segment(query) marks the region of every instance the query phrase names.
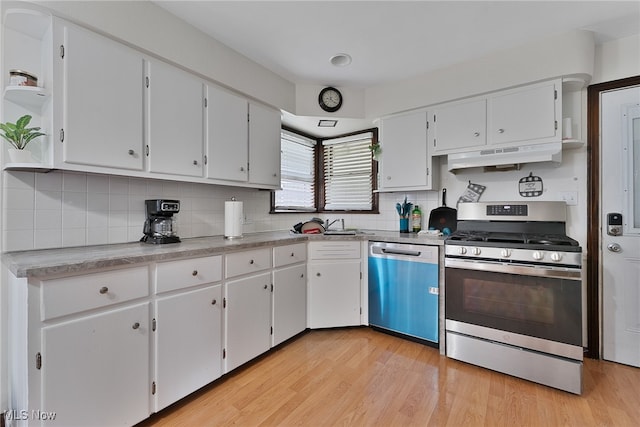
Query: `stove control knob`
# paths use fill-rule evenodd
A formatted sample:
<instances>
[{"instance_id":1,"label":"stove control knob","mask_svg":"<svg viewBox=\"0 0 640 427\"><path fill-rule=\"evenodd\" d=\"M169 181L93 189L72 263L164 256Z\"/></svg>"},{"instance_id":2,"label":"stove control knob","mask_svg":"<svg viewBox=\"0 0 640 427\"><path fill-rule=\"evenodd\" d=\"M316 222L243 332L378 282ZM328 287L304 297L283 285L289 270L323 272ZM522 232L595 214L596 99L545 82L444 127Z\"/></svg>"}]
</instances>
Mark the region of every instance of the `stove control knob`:
<instances>
[{"instance_id":1,"label":"stove control knob","mask_svg":"<svg viewBox=\"0 0 640 427\"><path fill-rule=\"evenodd\" d=\"M480 248L476 247L472 248L471 252L472 254L478 256L476 255L480 255L481 251Z\"/></svg>"},{"instance_id":2,"label":"stove control knob","mask_svg":"<svg viewBox=\"0 0 640 427\"><path fill-rule=\"evenodd\" d=\"M467 251L466 247L459 247L458 249L458 253L461 255L465 255L467 252Z\"/></svg>"},{"instance_id":3,"label":"stove control knob","mask_svg":"<svg viewBox=\"0 0 640 427\"><path fill-rule=\"evenodd\" d=\"M544 253L539 251L535 251L532 255L532 257L536 260L542 260L544 257Z\"/></svg>"},{"instance_id":4,"label":"stove control knob","mask_svg":"<svg viewBox=\"0 0 640 427\"><path fill-rule=\"evenodd\" d=\"M552 261L557 262L561 261L562 259L562 254L557 252L554 252L550 254Z\"/></svg>"},{"instance_id":5,"label":"stove control knob","mask_svg":"<svg viewBox=\"0 0 640 427\"><path fill-rule=\"evenodd\" d=\"M512 253L510 249L502 249L501 252L501 256L504 258L508 258L510 257Z\"/></svg>"}]
</instances>

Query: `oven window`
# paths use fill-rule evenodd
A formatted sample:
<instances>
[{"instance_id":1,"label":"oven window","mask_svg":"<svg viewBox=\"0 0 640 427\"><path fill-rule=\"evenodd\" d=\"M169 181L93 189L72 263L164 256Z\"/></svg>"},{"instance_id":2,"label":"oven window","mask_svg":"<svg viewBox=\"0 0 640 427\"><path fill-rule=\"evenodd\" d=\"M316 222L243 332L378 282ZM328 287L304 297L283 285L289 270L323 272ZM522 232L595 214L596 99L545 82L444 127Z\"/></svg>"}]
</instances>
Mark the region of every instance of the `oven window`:
<instances>
[{"instance_id":1,"label":"oven window","mask_svg":"<svg viewBox=\"0 0 640 427\"><path fill-rule=\"evenodd\" d=\"M494 281L463 279L463 305L465 311L498 317L507 320L512 320L541 323L549 325L554 324L554 295L552 289L543 285L535 286L514 286L513 284Z\"/></svg>"},{"instance_id":2,"label":"oven window","mask_svg":"<svg viewBox=\"0 0 640 427\"><path fill-rule=\"evenodd\" d=\"M446 267L445 272L446 295L445 300L445 318L471 324L574 345L582 345L582 312L581 281L485 271Z\"/></svg>"}]
</instances>

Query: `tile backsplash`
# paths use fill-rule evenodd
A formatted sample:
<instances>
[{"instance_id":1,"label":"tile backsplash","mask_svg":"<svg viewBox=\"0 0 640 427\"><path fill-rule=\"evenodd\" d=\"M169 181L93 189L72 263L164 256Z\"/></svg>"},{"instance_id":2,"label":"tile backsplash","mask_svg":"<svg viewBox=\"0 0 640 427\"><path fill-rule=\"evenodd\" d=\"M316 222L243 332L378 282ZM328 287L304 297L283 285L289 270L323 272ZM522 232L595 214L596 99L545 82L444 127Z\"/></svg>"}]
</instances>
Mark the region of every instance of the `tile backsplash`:
<instances>
[{"instance_id":1,"label":"tile backsplash","mask_svg":"<svg viewBox=\"0 0 640 427\"><path fill-rule=\"evenodd\" d=\"M380 214L269 214L270 192L247 188L180 182L166 180L58 171L43 173L24 171L6 171L3 180L3 251L11 251L132 242L140 240L145 216L144 200L157 198L178 199L181 203L181 210L177 216L177 234L182 238L224 235L224 202L232 197L243 201L245 221L243 228L245 233L289 229L296 223L317 215L324 219L345 218L345 226L368 229L397 230L398 224L395 203L404 199L405 193L380 193ZM438 193L430 192L407 193L409 200L420 205L423 212L423 225L427 221L429 210L438 206Z\"/></svg>"}]
</instances>

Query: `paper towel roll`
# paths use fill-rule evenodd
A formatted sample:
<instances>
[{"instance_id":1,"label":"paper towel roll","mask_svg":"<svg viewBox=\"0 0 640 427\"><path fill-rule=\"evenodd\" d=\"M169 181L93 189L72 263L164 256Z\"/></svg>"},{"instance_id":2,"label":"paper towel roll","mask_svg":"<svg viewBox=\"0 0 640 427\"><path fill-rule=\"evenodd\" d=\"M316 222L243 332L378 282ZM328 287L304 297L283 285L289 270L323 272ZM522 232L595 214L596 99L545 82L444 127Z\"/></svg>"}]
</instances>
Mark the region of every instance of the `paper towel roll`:
<instances>
[{"instance_id":1,"label":"paper towel roll","mask_svg":"<svg viewBox=\"0 0 640 427\"><path fill-rule=\"evenodd\" d=\"M563 121L563 129L562 127L563 135L563 139L572 139L572 119L570 118L564 118Z\"/></svg>"},{"instance_id":2,"label":"paper towel roll","mask_svg":"<svg viewBox=\"0 0 640 427\"><path fill-rule=\"evenodd\" d=\"M231 201L225 201L225 238L231 239L232 238L241 238L243 233L242 227L243 221L243 202L233 200Z\"/></svg>"}]
</instances>

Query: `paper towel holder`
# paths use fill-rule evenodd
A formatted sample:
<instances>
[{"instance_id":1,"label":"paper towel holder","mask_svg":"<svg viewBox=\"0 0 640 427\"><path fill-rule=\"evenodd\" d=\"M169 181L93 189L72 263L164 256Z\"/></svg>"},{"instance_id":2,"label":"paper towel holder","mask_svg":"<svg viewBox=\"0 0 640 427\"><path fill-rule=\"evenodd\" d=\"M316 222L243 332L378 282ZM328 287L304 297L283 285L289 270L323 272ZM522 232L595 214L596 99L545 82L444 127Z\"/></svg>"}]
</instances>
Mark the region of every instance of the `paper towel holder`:
<instances>
[{"instance_id":1,"label":"paper towel holder","mask_svg":"<svg viewBox=\"0 0 640 427\"><path fill-rule=\"evenodd\" d=\"M225 201L225 222L224 226L225 230L225 239L238 239L243 237L243 232L242 228L243 224L243 204L241 201L237 201L235 197L231 197L231 201Z\"/></svg>"}]
</instances>

